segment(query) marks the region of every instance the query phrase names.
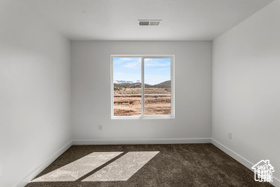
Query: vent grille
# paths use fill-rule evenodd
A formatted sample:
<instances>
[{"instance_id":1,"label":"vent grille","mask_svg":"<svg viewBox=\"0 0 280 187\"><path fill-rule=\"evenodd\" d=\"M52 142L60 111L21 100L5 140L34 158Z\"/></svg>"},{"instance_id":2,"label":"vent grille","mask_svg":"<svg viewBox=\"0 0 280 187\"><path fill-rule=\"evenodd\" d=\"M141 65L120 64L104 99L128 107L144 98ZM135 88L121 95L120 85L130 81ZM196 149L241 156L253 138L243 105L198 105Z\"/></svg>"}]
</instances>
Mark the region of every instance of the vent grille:
<instances>
[{"instance_id":1,"label":"vent grille","mask_svg":"<svg viewBox=\"0 0 280 187\"><path fill-rule=\"evenodd\" d=\"M139 19L138 22L139 20L139 25L142 26L159 26L159 25L162 20L158 19L149 19L151 20L144 19L146 20Z\"/></svg>"}]
</instances>

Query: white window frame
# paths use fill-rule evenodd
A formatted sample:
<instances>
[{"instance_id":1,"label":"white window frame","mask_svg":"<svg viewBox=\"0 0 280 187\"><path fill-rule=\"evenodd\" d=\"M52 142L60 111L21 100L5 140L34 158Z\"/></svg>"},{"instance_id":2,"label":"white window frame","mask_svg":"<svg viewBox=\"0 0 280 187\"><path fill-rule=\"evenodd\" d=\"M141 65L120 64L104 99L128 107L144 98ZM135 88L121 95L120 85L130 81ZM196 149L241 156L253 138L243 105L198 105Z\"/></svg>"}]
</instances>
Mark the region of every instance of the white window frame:
<instances>
[{"instance_id":1,"label":"white window frame","mask_svg":"<svg viewBox=\"0 0 280 187\"><path fill-rule=\"evenodd\" d=\"M111 95L111 119L175 119L175 56L173 55L111 55L110 60L110 65ZM140 116L114 116L114 84L113 77L114 79L113 72L114 72L113 68L113 58L116 58L114 57L121 58L125 58L129 57L134 58L141 58L141 72L142 92L142 99L141 103L142 107L142 115ZM144 84L145 86L144 77L144 59L146 58L157 58L155 59L162 58L170 58L171 60L171 111L171 115L145 115L144 112L145 107L144 98Z\"/></svg>"}]
</instances>

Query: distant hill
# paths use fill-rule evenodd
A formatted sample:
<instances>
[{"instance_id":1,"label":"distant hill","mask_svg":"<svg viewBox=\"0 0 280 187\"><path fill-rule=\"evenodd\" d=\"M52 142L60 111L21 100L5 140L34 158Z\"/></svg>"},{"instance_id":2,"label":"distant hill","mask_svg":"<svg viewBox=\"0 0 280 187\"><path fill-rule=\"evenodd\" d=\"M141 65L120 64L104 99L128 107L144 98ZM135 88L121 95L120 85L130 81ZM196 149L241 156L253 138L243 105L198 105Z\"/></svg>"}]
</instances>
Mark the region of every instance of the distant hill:
<instances>
[{"instance_id":1,"label":"distant hill","mask_svg":"<svg viewBox=\"0 0 280 187\"><path fill-rule=\"evenodd\" d=\"M148 85L150 86L154 88L171 88L171 81L169 80L170 81L165 81L161 83L154 85L151 86L152 85Z\"/></svg>"},{"instance_id":2,"label":"distant hill","mask_svg":"<svg viewBox=\"0 0 280 187\"><path fill-rule=\"evenodd\" d=\"M137 82L136 83L125 81L127 82L119 83L114 83L114 87L117 88L141 88L141 83ZM171 81L169 80L167 81L165 81L158 84L154 85L145 84L145 87L148 88L171 88Z\"/></svg>"}]
</instances>

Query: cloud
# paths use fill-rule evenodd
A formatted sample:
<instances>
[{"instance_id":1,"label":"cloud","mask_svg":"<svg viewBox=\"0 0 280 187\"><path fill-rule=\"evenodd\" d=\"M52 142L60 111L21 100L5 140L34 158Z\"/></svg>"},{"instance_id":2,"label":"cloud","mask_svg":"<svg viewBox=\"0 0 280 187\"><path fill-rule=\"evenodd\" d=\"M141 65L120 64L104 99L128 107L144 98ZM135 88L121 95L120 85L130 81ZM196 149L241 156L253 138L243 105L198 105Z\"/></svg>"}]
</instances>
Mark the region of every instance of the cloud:
<instances>
[{"instance_id":1,"label":"cloud","mask_svg":"<svg viewBox=\"0 0 280 187\"><path fill-rule=\"evenodd\" d=\"M114 65L121 65L122 67L129 68L133 68L140 67L141 65L141 58L118 58L120 57L116 58L118 57L114 58Z\"/></svg>"},{"instance_id":2,"label":"cloud","mask_svg":"<svg viewBox=\"0 0 280 187\"><path fill-rule=\"evenodd\" d=\"M132 62L128 63L124 65L123 66L123 67L130 68L135 68L139 66L141 64L138 62Z\"/></svg>"},{"instance_id":3,"label":"cloud","mask_svg":"<svg viewBox=\"0 0 280 187\"><path fill-rule=\"evenodd\" d=\"M140 66L141 64L141 62L139 61L134 62L136 61L132 62L129 62L123 65L123 67L130 68L135 68Z\"/></svg>"},{"instance_id":4,"label":"cloud","mask_svg":"<svg viewBox=\"0 0 280 187\"><path fill-rule=\"evenodd\" d=\"M128 58L114 57L113 62L114 60L114 64L121 64L127 62L129 62L137 60L138 62L138 60L141 61L141 59L139 58Z\"/></svg>"},{"instance_id":5,"label":"cloud","mask_svg":"<svg viewBox=\"0 0 280 187\"><path fill-rule=\"evenodd\" d=\"M121 59L123 62L123 67L128 68L133 68L140 67L141 65L141 58L121 58Z\"/></svg>"},{"instance_id":6,"label":"cloud","mask_svg":"<svg viewBox=\"0 0 280 187\"><path fill-rule=\"evenodd\" d=\"M123 61L133 61L137 59L138 60L140 58L119 58Z\"/></svg>"},{"instance_id":7,"label":"cloud","mask_svg":"<svg viewBox=\"0 0 280 187\"><path fill-rule=\"evenodd\" d=\"M162 59L145 59L145 66L154 67L170 67L170 63L169 61L165 61Z\"/></svg>"}]
</instances>

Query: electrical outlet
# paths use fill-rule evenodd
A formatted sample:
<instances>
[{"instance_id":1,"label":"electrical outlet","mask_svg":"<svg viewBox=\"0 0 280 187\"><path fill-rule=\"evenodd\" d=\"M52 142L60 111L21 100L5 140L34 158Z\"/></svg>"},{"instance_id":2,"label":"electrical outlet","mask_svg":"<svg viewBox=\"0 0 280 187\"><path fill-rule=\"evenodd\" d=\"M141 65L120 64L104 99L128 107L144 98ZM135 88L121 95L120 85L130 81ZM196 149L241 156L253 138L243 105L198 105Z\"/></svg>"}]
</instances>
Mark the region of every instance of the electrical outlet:
<instances>
[{"instance_id":1,"label":"electrical outlet","mask_svg":"<svg viewBox=\"0 0 280 187\"><path fill-rule=\"evenodd\" d=\"M102 128L102 125L100 125L98 126L99 130L102 130L103 126Z\"/></svg>"},{"instance_id":2,"label":"electrical outlet","mask_svg":"<svg viewBox=\"0 0 280 187\"><path fill-rule=\"evenodd\" d=\"M232 133L228 133L228 137L231 141L232 137Z\"/></svg>"}]
</instances>

